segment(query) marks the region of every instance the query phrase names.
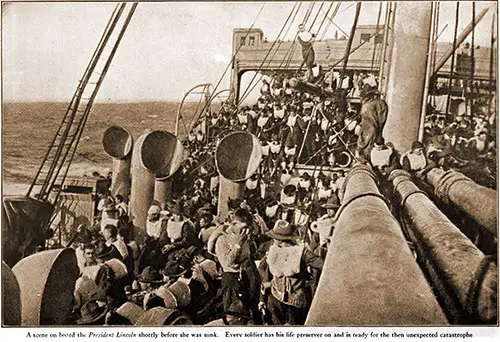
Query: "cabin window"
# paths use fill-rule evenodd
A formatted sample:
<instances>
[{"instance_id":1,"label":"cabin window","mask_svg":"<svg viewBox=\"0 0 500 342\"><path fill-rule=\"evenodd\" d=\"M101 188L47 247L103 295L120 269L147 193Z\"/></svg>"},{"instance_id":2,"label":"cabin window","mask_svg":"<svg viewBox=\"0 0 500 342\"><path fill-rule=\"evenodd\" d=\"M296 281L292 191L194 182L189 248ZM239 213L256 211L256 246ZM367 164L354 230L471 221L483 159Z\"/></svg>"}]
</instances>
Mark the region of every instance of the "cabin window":
<instances>
[{"instance_id":1,"label":"cabin window","mask_svg":"<svg viewBox=\"0 0 500 342\"><path fill-rule=\"evenodd\" d=\"M368 42L370 39L371 35L368 33L362 33L361 36L361 43Z\"/></svg>"},{"instance_id":2,"label":"cabin window","mask_svg":"<svg viewBox=\"0 0 500 342\"><path fill-rule=\"evenodd\" d=\"M251 46L255 46L255 37L251 36L253 37L249 37L249 44L247 45Z\"/></svg>"},{"instance_id":3,"label":"cabin window","mask_svg":"<svg viewBox=\"0 0 500 342\"><path fill-rule=\"evenodd\" d=\"M383 35L379 34L378 33L375 37L375 44L379 44L383 43Z\"/></svg>"},{"instance_id":4,"label":"cabin window","mask_svg":"<svg viewBox=\"0 0 500 342\"><path fill-rule=\"evenodd\" d=\"M240 37L240 46L245 46L246 44L246 37Z\"/></svg>"}]
</instances>

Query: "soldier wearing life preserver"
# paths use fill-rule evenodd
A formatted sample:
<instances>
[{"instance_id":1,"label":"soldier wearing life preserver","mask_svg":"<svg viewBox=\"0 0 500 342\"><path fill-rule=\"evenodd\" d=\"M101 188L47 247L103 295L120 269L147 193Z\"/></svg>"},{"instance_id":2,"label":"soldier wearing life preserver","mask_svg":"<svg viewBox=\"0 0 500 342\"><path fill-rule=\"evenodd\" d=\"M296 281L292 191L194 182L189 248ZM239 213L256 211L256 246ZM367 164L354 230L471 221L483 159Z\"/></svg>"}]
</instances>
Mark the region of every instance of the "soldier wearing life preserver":
<instances>
[{"instance_id":1,"label":"soldier wearing life preserver","mask_svg":"<svg viewBox=\"0 0 500 342\"><path fill-rule=\"evenodd\" d=\"M388 111L388 105L384 100L380 98L380 94L377 89L376 81L372 79L368 79L365 83L361 94L362 100L362 104L360 112L361 117L361 121L357 144L357 151L358 157L362 160L369 160L371 148L375 142L381 139L383 130L387 119Z\"/></svg>"},{"instance_id":2,"label":"soldier wearing life preserver","mask_svg":"<svg viewBox=\"0 0 500 342\"><path fill-rule=\"evenodd\" d=\"M262 278L261 295L259 306L261 312L270 312L270 323L277 325L299 325L304 323L312 298L312 294L306 284L306 280L309 276L307 269L313 270L313 276L317 276L323 265L323 261L308 250L304 244L297 242L297 238L293 233L290 223L283 220L277 220L274 229L266 234L274 240L267 254L262 260L259 266L259 270Z\"/></svg>"},{"instance_id":3,"label":"soldier wearing life preserver","mask_svg":"<svg viewBox=\"0 0 500 342\"><path fill-rule=\"evenodd\" d=\"M424 153L424 147L422 143L418 141L412 143L411 150L408 151L401 156L401 164L404 169L410 172L416 172L422 170L426 167L427 163L426 157Z\"/></svg>"},{"instance_id":4,"label":"soldier wearing life preserver","mask_svg":"<svg viewBox=\"0 0 500 342\"><path fill-rule=\"evenodd\" d=\"M176 203L170 210L172 217L167 221L166 228L162 233L159 239L160 246L162 244L162 253L166 255L175 250L192 246L199 246L200 244L195 234L193 224L188 220L184 219L182 211L182 207L180 203Z\"/></svg>"},{"instance_id":5,"label":"soldier wearing life preserver","mask_svg":"<svg viewBox=\"0 0 500 342\"><path fill-rule=\"evenodd\" d=\"M308 71L308 75L309 81L313 79L313 73L312 69L314 65L315 59L315 53L313 48L313 44L315 35L305 30L304 24L299 24L299 32L297 38L302 48L302 52L303 62L306 66Z\"/></svg>"}]
</instances>

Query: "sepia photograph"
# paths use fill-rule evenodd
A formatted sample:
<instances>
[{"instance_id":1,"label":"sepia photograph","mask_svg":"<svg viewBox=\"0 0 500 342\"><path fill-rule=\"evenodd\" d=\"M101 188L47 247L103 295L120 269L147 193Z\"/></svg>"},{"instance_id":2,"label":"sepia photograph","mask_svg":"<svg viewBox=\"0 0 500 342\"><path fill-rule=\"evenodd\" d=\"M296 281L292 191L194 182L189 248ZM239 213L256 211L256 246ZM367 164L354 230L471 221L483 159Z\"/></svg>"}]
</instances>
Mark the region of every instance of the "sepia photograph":
<instances>
[{"instance_id":1,"label":"sepia photograph","mask_svg":"<svg viewBox=\"0 0 500 342\"><path fill-rule=\"evenodd\" d=\"M304 338L353 337L343 328L416 328L414 332L386 337L465 339L460 328L488 328L491 336L498 336L498 243L497 140L498 10L497 1L337 1L61 2L1 1L1 147L2 207L1 230L1 332L12 331L25 338L40 331L13 328L162 327L183 325L188 329L229 326L338 328L318 336L300 329ZM111 338L128 337L117 329L88 330L84 337ZM213 328L206 337L227 337ZM414 333L420 328L437 328L422 335ZM262 336L255 328L250 338ZM132 338L141 330L129 329ZM434 332L446 326L446 333Z\"/></svg>"}]
</instances>

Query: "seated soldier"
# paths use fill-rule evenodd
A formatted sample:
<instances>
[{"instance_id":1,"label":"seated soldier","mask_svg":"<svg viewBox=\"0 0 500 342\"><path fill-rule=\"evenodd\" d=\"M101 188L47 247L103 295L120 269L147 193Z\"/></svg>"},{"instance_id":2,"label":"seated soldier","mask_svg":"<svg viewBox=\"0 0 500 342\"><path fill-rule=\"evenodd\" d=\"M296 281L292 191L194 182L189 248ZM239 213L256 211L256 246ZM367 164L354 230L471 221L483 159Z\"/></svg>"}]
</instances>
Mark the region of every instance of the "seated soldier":
<instances>
[{"instance_id":1,"label":"seated soldier","mask_svg":"<svg viewBox=\"0 0 500 342\"><path fill-rule=\"evenodd\" d=\"M172 251L185 248L192 246L200 246L201 244L197 238L195 233L193 224L189 220L184 218L182 209L182 205L177 201L174 206L170 209L172 216L167 222L166 227L159 239L159 242L162 247L162 253L167 255Z\"/></svg>"},{"instance_id":2,"label":"seated soldier","mask_svg":"<svg viewBox=\"0 0 500 342\"><path fill-rule=\"evenodd\" d=\"M427 159L424 153L424 147L422 143L418 141L412 143L412 148L401 156L401 164L403 169L411 173L415 173L420 174L426 169L427 164Z\"/></svg>"}]
</instances>

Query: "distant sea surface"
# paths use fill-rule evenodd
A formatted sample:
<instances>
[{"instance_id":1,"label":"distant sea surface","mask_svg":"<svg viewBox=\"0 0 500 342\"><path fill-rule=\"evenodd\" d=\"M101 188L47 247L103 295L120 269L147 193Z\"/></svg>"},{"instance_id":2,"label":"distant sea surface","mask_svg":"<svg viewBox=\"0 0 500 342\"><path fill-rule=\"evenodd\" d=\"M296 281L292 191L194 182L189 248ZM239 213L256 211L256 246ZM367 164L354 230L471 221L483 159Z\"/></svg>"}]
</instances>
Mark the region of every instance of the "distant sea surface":
<instances>
[{"instance_id":1,"label":"distant sea surface","mask_svg":"<svg viewBox=\"0 0 500 342\"><path fill-rule=\"evenodd\" d=\"M39 167L60 124L68 107L68 103L3 103L2 108L2 181L3 195L21 195L25 193L29 185L33 180ZM144 102L140 103L98 103L94 105L80 141L77 152L68 175L77 176L90 175L94 170L104 174L112 165L111 158L103 151L102 140L104 130L113 125L118 125L128 130L133 136L134 140L147 130L165 130L174 133L176 117L179 103L173 102ZM187 126L199 103L187 103L183 108L182 115L187 118L185 122Z\"/></svg>"}]
</instances>

